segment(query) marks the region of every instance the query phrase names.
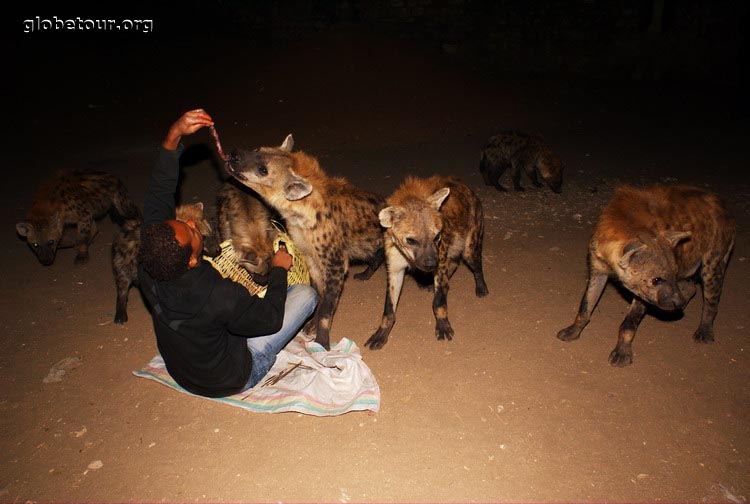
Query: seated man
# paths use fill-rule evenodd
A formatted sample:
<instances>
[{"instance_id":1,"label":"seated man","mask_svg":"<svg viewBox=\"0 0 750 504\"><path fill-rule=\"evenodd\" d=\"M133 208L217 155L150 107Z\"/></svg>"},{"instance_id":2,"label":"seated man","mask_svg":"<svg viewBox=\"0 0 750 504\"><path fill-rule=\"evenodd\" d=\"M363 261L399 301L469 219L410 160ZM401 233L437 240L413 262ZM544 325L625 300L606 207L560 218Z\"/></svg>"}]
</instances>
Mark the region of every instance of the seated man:
<instances>
[{"instance_id":1,"label":"seated man","mask_svg":"<svg viewBox=\"0 0 750 504\"><path fill-rule=\"evenodd\" d=\"M291 267L292 257L282 248L273 256L266 296L262 298L251 296L245 287L222 277L210 264L201 259L202 237L192 220L185 223L175 220L175 195L179 174L179 158L182 151L181 138L213 124L211 117L201 108L186 113L172 125L162 144L148 187L144 207L144 219L138 259L140 280L143 292L151 306L158 348L170 374L180 386L195 394L210 397L228 396L251 388L265 376L275 362L277 353L291 340L314 310L316 302L315 290L306 285L295 285L287 289L287 270Z\"/></svg>"}]
</instances>

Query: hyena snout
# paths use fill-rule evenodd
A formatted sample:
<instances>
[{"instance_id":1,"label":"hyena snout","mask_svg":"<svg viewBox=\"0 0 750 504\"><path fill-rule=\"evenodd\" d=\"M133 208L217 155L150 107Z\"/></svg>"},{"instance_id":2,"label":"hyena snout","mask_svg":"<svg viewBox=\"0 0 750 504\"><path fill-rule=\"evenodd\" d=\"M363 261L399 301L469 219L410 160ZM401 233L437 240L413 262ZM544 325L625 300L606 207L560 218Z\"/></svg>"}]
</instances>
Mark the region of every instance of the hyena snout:
<instances>
[{"instance_id":1,"label":"hyena snout","mask_svg":"<svg viewBox=\"0 0 750 504\"><path fill-rule=\"evenodd\" d=\"M657 295L656 304L660 309L667 311L676 311L681 310L686 306L687 301L678 288L673 287L666 289L660 290Z\"/></svg>"},{"instance_id":2,"label":"hyena snout","mask_svg":"<svg viewBox=\"0 0 750 504\"><path fill-rule=\"evenodd\" d=\"M433 245L429 245L416 252L414 261L417 268L425 272L433 272L436 270L439 263L438 249Z\"/></svg>"},{"instance_id":3,"label":"hyena snout","mask_svg":"<svg viewBox=\"0 0 750 504\"><path fill-rule=\"evenodd\" d=\"M42 245L38 245L35 247L32 246L32 249L35 253L39 261L42 265L47 266L51 265L54 261L56 253L56 248L52 246Z\"/></svg>"},{"instance_id":4,"label":"hyena snout","mask_svg":"<svg viewBox=\"0 0 750 504\"><path fill-rule=\"evenodd\" d=\"M229 153L225 162L225 169L230 175L241 181L247 181L247 177L243 174L244 168L247 163L246 156L241 152L237 150L234 150Z\"/></svg>"}]
</instances>

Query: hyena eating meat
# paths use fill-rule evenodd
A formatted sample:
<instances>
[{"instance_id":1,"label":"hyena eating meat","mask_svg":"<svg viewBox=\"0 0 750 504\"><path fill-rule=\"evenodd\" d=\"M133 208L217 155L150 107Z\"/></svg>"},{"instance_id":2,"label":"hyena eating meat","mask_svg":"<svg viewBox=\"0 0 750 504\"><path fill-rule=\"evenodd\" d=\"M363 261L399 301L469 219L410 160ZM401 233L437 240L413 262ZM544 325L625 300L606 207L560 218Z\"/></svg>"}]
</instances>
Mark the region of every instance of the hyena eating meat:
<instances>
[{"instance_id":1,"label":"hyena eating meat","mask_svg":"<svg viewBox=\"0 0 750 504\"><path fill-rule=\"evenodd\" d=\"M127 310L128 297L131 286L138 285L137 266L137 254L140 243L141 225L141 219L126 220L121 227L115 234L112 245L111 256L117 294L115 315L114 322L122 324L128 321ZM212 257L218 255L221 251L210 222L205 216L203 203L199 203L181 205L176 208L176 219L185 222L194 221L203 238L203 246L205 254Z\"/></svg>"},{"instance_id":2,"label":"hyena eating meat","mask_svg":"<svg viewBox=\"0 0 750 504\"><path fill-rule=\"evenodd\" d=\"M525 191L520 182L522 172L525 172L535 186L540 187L545 183L556 193L560 193L562 189L563 175L563 164L557 155L551 151L542 138L538 136L515 131L507 131L491 137L481 152L480 171L487 186L494 186L497 190L504 191L508 190L500 183L500 179L509 166L511 170L511 177L515 191Z\"/></svg>"},{"instance_id":3,"label":"hyena eating meat","mask_svg":"<svg viewBox=\"0 0 750 504\"><path fill-rule=\"evenodd\" d=\"M238 264L246 269L251 275L254 281L260 285L267 285L267 277L270 267L270 260L273 253L273 242L278 233L272 222L272 212L261 199L248 188L243 186L239 187L233 183L227 182L219 190L217 194L217 201L219 224L219 230L221 241L231 239ZM280 221L280 216L275 218Z\"/></svg>"},{"instance_id":4,"label":"hyena eating meat","mask_svg":"<svg viewBox=\"0 0 750 504\"><path fill-rule=\"evenodd\" d=\"M474 274L476 296L482 297L488 294L482 267L483 213L481 202L471 189L456 179L435 176L427 179L407 178L400 188L387 200L388 206L379 213L380 224L386 229L384 238L388 277L384 312L381 324L377 332L368 339L365 345L374 350L382 348L386 343L395 321L395 314L406 269L413 268L434 274L434 289L433 310L436 320L436 335L439 340L446 339L451 340L454 333L447 316L447 303L448 283L462 258Z\"/></svg>"},{"instance_id":5,"label":"hyena eating meat","mask_svg":"<svg viewBox=\"0 0 750 504\"><path fill-rule=\"evenodd\" d=\"M302 152L292 152L293 140L289 134L280 147L264 147L251 152L241 151L230 154L227 163L228 171L239 181L255 191L284 218L293 243L305 257L313 286L321 297L314 316L304 329L309 333L315 333L317 342L329 349L329 336L333 315L336 309L350 261L364 261L368 268L354 276L358 279L367 279L384 260L383 237L377 214L384 206L384 199L377 195L358 189L344 179L327 176L315 158Z\"/></svg>"},{"instance_id":6,"label":"hyena eating meat","mask_svg":"<svg viewBox=\"0 0 750 504\"><path fill-rule=\"evenodd\" d=\"M609 356L611 366L628 366L633 360L632 342L639 324L645 315L648 303L666 311L682 310L696 292L695 282L700 281L703 293L703 310L700 324L694 335L696 342L708 343L714 340L713 323L717 313L725 271L734 244L735 224L728 210L716 195L699 188L684 186L667 187L658 185L645 188L621 187L599 217L589 244L589 279L576 319L572 325L560 331L556 337L564 341L576 340L587 324L609 278L615 278L634 295L628 314L620 326L617 345Z\"/></svg>"},{"instance_id":7,"label":"hyena eating meat","mask_svg":"<svg viewBox=\"0 0 750 504\"><path fill-rule=\"evenodd\" d=\"M75 259L75 264L85 264L89 258L89 246L97 232L95 220L103 218L108 212L114 221L119 223L128 219L139 219L141 214L139 209L129 197L123 183L116 176L100 171L63 171L43 185L36 195L26 221L17 224L16 229L19 235L24 237L42 265L52 265L58 248L74 246L78 249ZM67 239L66 227L76 227L75 240Z\"/></svg>"}]
</instances>

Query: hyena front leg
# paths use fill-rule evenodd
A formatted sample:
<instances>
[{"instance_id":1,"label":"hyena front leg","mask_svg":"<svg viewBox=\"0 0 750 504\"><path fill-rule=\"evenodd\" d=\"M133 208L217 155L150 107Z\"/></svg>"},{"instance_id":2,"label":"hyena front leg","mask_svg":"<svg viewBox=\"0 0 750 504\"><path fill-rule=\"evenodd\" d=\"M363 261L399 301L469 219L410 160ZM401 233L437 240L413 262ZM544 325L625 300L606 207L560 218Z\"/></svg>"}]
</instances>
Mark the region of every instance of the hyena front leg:
<instances>
[{"instance_id":1,"label":"hyena front leg","mask_svg":"<svg viewBox=\"0 0 750 504\"><path fill-rule=\"evenodd\" d=\"M571 341L579 338L582 330L589 323L591 315L606 285L608 275L600 273L590 272L587 287L581 301L578 313L573 324L566 328L559 331L556 337L563 341Z\"/></svg>"},{"instance_id":2,"label":"hyena front leg","mask_svg":"<svg viewBox=\"0 0 750 504\"><path fill-rule=\"evenodd\" d=\"M329 335L333 316L336 310L343 287L344 279L347 269L347 259L344 257L337 256L329 258L327 264L324 265L325 271L325 278L322 291L320 304L316 310L317 326L315 341L320 344L326 349L330 349L330 339Z\"/></svg>"},{"instance_id":3,"label":"hyena front leg","mask_svg":"<svg viewBox=\"0 0 750 504\"><path fill-rule=\"evenodd\" d=\"M77 226L76 245L77 251L74 261L75 264L82 265L87 263L89 259L89 246L97 232L97 227L93 218L93 216L86 216L78 221Z\"/></svg>"},{"instance_id":4,"label":"hyena front leg","mask_svg":"<svg viewBox=\"0 0 750 504\"><path fill-rule=\"evenodd\" d=\"M646 304L636 297L634 297L629 310L619 329L618 338L618 342L615 348L611 353L609 357L609 363L614 367L623 367L632 364L633 357L632 344L636 331L639 325L646 313Z\"/></svg>"},{"instance_id":5,"label":"hyena front leg","mask_svg":"<svg viewBox=\"0 0 750 504\"><path fill-rule=\"evenodd\" d=\"M531 179L532 183L535 187L540 188L544 186L542 180L538 166L534 165L528 174L530 179Z\"/></svg>"},{"instance_id":6,"label":"hyena front leg","mask_svg":"<svg viewBox=\"0 0 750 504\"><path fill-rule=\"evenodd\" d=\"M526 190L520 184L523 169L522 162L516 160L512 161L512 170L511 175L513 186L515 191L519 191L522 192Z\"/></svg>"},{"instance_id":7,"label":"hyena front leg","mask_svg":"<svg viewBox=\"0 0 750 504\"><path fill-rule=\"evenodd\" d=\"M488 289L483 274L482 258L483 236L483 217L481 212L478 217L479 225L475 227L475 230L469 234L464 252L463 257L473 274L475 282L475 295L482 298L488 294Z\"/></svg>"},{"instance_id":8,"label":"hyena front leg","mask_svg":"<svg viewBox=\"0 0 750 504\"><path fill-rule=\"evenodd\" d=\"M372 350L377 350L383 347L387 342L391 331L395 323L395 315L408 263L398 251L394 250L394 253L389 256L387 266L388 264L387 290L386 290L384 311L380 326L376 332L366 341L365 346Z\"/></svg>"},{"instance_id":9,"label":"hyena front leg","mask_svg":"<svg viewBox=\"0 0 750 504\"><path fill-rule=\"evenodd\" d=\"M361 272L354 275L354 278L358 280L368 280L372 275L380 266L384 262L385 258L384 248L382 247L366 260L367 268Z\"/></svg>"},{"instance_id":10,"label":"hyena front leg","mask_svg":"<svg viewBox=\"0 0 750 504\"><path fill-rule=\"evenodd\" d=\"M114 323L119 324L125 324L128 320L127 307L130 288L132 284L132 279L123 272L115 272L116 289L117 293L116 304L116 311L114 319Z\"/></svg>"},{"instance_id":11,"label":"hyena front leg","mask_svg":"<svg viewBox=\"0 0 750 504\"><path fill-rule=\"evenodd\" d=\"M703 304L702 315L699 327L694 334L694 340L699 343L710 343L714 341L713 324L718 311L718 306L722 291L723 281L729 254L725 255L723 258L714 254L713 257L705 258L701 272L701 279L703 294Z\"/></svg>"},{"instance_id":12,"label":"hyena front leg","mask_svg":"<svg viewBox=\"0 0 750 504\"><path fill-rule=\"evenodd\" d=\"M436 335L438 340L452 340L454 332L448 319L447 310L447 296L449 288L449 281L451 273L456 271L457 262L453 260L449 260L443 255L435 275L434 282L435 293L433 301L433 310L436 320Z\"/></svg>"}]
</instances>

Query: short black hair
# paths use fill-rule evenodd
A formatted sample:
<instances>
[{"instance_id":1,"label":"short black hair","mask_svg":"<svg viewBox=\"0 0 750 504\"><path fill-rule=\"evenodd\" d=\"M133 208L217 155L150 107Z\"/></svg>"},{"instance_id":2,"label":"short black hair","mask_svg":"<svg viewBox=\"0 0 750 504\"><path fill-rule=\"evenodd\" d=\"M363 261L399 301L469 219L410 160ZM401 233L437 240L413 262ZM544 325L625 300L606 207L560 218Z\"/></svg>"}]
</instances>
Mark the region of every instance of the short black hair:
<instances>
[{"instance_id":1,"label":"short black hair","mask_svg":"<svg viewBox=\"0 0 750 504\"><path fill-rule=\"evenodd\" d=\"M142 230L141 241L138 253L138 262L151 277L158 281L165 281L177 278L184 274L189 268L189 260L193 252L189 245L184 246L177 240L174 229L166 221L149 225Z\"/></svg>"}]
</instances>

